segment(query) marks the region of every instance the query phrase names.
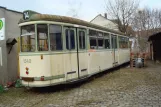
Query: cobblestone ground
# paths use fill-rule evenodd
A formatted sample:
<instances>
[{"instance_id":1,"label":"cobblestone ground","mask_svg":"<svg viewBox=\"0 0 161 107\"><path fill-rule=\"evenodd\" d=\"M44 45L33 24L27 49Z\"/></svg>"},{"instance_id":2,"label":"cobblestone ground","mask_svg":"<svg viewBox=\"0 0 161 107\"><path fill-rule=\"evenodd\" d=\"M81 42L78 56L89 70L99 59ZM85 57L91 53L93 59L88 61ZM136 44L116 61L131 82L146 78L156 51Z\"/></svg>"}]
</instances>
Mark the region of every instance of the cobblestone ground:
<instances>
[{"instance_id":1,"label":"cobblestone ground","mask_svg":"<svg viewBox=\"0 0 161 107\"><path fill-rule=\"evenodd\" d=\"M0 107L11 107L9 106L16 107L117 107L115 106L124 107L161 107L161 67L160 65L156 65L152 63L148 63L148 67L140 69L136 69L126 68L118 69L112 72L104 74L98 77L80 84L69 85L65 86L65 85L61 86L39 89L32 89L28 90L24 88L21 88L17 89L13 88L9 89L9 91L2 94L0 94Z\"/></svg>"}]
</instances>

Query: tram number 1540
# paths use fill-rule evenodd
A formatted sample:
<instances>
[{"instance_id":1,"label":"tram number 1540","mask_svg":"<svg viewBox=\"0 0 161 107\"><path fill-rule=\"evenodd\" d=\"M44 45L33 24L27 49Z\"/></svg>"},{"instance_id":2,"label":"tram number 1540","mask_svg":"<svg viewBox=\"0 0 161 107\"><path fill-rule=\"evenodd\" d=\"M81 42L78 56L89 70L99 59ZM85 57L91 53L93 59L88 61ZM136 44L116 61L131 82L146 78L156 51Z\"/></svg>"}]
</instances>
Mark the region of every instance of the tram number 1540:
<instances>
[{"instance_id":1,"label":"tram number 1540","mask_svg":"<svg viewBox=\"0 0 161 107\"><path fill-rule=\"evenodd\" d=\"M23 59L23 62L26 63L31 63L31 59Z\"/></svg>"}]
</instances>

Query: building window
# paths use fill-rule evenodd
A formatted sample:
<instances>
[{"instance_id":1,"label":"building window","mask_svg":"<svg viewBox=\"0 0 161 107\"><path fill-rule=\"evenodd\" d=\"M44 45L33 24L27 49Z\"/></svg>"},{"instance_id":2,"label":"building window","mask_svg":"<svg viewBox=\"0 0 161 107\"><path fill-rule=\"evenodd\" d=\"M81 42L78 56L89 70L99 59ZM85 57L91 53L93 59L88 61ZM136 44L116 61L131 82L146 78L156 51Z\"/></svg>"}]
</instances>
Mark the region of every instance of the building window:
<instances>
[{"instance_id":1,"label":"building window","mask_svg":"<svg viewBox=\"0 0 161 107\"><path fill-rule=\"evenodd\" d=\"M47 24L38 24L37 27L37 36L38 46L38 50L41 51L48 51L48 28Z\"/></svg>"},{"instance_id":2,"label":"building window","mask_svg":"<svg viewBox=\"0 0 161 107\"><path fill-rule=\"evenodd\" d=\"M36 41L35 40L35 25L25 25L27 26L22 26L21 29L21 51L24 52L34 52L35 50Z\"/></svg>"},{"instance_id":3,"label":"building window","mask_svg":"<svg viewBox=\"0 0 161 107\"><path fill-rule=\"evenodd\" d=\"M66 48L67 50L71 50L75 49L75 37L74 30L66 29L65 33L66 35Z\"/></svg>"},{"instance_id":4,"label":"building window","mask_svg":"<svg viewBox=\"0 0 161 107\"><path fill-rule=\"evenodd\" d=\"M85 32L83 31L79 31L79 48L81 49L85 49Z\"/></svg>"},{"instance_id":5,"label":"building window","mask_svg":"<svg viewBox=\"0 0 161 107\"><path fill-rule=\"evenodd\" d=\"M60 50L62 50L62 27L59 25L50 25L49 29L50 41L50 47L51 51Z\"/></svg>"}]
</instances>

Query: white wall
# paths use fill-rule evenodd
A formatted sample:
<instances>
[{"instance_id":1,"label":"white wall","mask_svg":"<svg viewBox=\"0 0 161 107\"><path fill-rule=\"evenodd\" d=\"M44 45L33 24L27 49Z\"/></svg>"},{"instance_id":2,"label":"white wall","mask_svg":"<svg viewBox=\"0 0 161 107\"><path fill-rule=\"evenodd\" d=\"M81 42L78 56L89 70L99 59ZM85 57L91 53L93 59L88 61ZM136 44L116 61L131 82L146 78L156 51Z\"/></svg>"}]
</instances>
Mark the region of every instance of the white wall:
<instances>
[{"instance_id":1,"label":"white wall","mask_svg":"<svg viewBox=\"0 0 161 107\"><path fill-rule=\"evenodd\" d=\"M119 31L118 28L117 24L116 24L109 20L100 15L98 15L95 19L91 21L91 23L99 25L107 28Z\"/></svg>"}]
</instances>

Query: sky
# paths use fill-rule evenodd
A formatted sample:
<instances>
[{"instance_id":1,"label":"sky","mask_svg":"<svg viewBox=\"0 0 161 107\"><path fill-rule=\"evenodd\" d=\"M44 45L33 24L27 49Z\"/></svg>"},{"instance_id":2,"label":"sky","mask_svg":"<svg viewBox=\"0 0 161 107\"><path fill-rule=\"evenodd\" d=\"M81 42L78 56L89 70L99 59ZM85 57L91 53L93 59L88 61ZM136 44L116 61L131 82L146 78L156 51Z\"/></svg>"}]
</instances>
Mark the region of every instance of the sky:
<instances>
[{"instance_id":1,"label":"sky","mask_svg":"<svg viewBox=\"0 0 161 107\"><path fill-rule=\"evenodd\" d=\"M105 0L24 0L0 0L0 6L6 7L6 8L22 12L25 10L33 10L39 12L39 13L50 14L58 15L69 16L73 15L73 13L77 13L79 19L82 19L88 21L92 20L93 18L99 14L103 14L106 12L105 5ZM161 0L140 0L140 6L139 8L141 9L146 6L146 7L155 8L160 8L161 10Z\"/></svg>"}]
</instances>

